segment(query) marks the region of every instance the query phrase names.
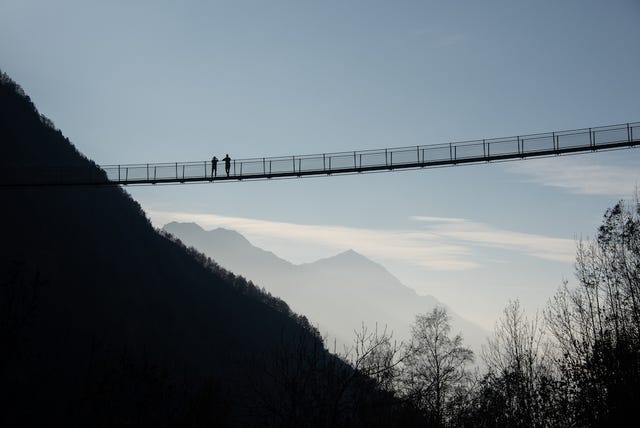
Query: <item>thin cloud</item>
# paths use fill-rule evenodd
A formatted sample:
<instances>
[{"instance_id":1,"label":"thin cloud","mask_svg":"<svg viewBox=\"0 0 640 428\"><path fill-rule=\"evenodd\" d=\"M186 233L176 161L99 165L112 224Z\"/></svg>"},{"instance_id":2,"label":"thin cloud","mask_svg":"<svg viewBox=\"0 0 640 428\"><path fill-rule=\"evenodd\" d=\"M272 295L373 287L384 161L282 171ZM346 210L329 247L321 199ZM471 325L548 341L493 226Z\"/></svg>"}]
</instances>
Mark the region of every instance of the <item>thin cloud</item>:
<instances>
[{"instance_id":1,"label":"thin cloud","mask_svg":"<svg viewBox=\"0 0 640 428\"><path fill-rule=\"evenodd\" d=\"M325 225L309 225L216 215L175 212L149 211L152 220L158 227L171 221L194 222L207 229L222 227L236 230L271 250L279 249L278 254L296 263L311 261L311 254L329 256L350 248L376 260L387 260L411 264L427 270L448 271L458 271L479 268L482 263L477 250L482 247L499 249L547 260L569 262L573 260L576 244L571 240L500 230L487 225L458 218L419 216L412 217L418 224L415 230L384 230Z\"/></svg>"},{"instance_id":2,"label":"thin cloud","mask_svg":"<svg viewBox=\"0 0 640 428\"><path fill-rule=\"evenodd\" d=\"M572 157L567 158L539 159L534 161L515 163L509 166L509 172L531 176L526 181L552 187L561 188L575 194L626 197L631 194L635 185L640 182L640 169L619 165L613 165L597 164L590 160L583 158Z\"/></svg>"},{"instance_id":3,"label":"thin cloud","mask_svg":"<svg viewBox=\"0 0 640 428\"><path fill-rule=\"evenodd\" d=\"M459 242L486 247L514 251L526 255L547 260L563 262L570 262L574 259L575 249L575 242L569 239L548 237L547 236L510 231L491 227L486 224L464 220L429 226L428 230L439 235Z\"/></svg>"},{"instance_id":4,"label":"thin cloud","mask_svg":"<svg viewBox=\"0 0 640 428\"><path fill-rule=\"evenodd\" d=\"M441 223L458 223L465 222L465 219L459 218L438 217L430 216L412 216L411 219L418 221L428 222Z\"/></svg>"},{"instance_id":5,"label":"thin cloud","mask_svg":"<svg viewBox=\"0 0 640 428\"><path fill-rule=\"evenodd\" d=\"M281 255L295 262L308 261L312 260L300 260L309 247L315 247L317 254L319 246L328 255L351 249L378 260L387 259L403 261L434 270L462 270L478 267L477 263L470 261L471 249L466 246L447 242L435 235L427 232L418 233L414 231L394 230L378 230L328 225L308 225L235 217L222 216L211 214L199 214L175 212L150 211L149 214L155 225L162 225L170 221L194 222L207 229L222 227L233 229L247 236L255 242L273 242L282 248L288 247L290 255Z\"/></svg>"}]
</instances>

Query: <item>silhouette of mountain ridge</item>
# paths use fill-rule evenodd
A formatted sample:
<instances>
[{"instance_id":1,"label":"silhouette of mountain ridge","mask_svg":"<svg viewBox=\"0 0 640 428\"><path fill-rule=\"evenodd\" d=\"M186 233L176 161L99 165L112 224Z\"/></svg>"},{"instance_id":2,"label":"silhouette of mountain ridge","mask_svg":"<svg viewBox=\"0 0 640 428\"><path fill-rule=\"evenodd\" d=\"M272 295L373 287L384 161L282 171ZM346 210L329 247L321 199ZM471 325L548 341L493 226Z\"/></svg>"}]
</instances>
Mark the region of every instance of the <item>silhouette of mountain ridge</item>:
<instances>
[{"instance_id":1,"label":"silhouette of mountain ridge","mask_svg":"<svg viewBox=\"0 0 640 428\"><path fill-rule=\"evenodd\" d=\"M310 263L295 265L255 246L245 239L248 244L244 249L229 251L222 246L210 244L207 239L215 239L215 230L201 233L198 237L184 235L181 223L172 222L164 227L166 231L194 246L217 261L220 265L239 273L266 289L272 294L286 300L295 311L303 314L324 333L337 338L344 343L349 343L353 333L363 322L368 325L387 325L397 338L408 340L409 328L416 314L429 312L436 305L447 306L430 295L419 295L412 289L404 285L383 266L351 249ZM488 333L483 328L463 318L449 309L454 329L462 330L467 344L478 352ZM258 249L257 254L270 254L257 263L251 254Z\"/></svg>"},{"instance_id":2,"label":"silhouette of mountain ridge","mask_svg":"<svg viewBox=\"0 0 640 428\"><path fill-rule=\"evenodd\" d=\"M338 266L342 264L353 267L357 266L381 269L386 271L386 269L381 265L368 258L352 249L349 249L333 256L317 260L311 263L304 263L303 265L314 265L318 266L327 265Z\"/></svg>"},{"instance_id":3,"label":"silhouette of mountain ridge","mask_svg":"<svg viewBox=\"0 0 640 428\"><path fill-rule=\"evenodd\" d=\"M232 256L242 257L246 261L254 265L262 265L275 264L285 266L293 266L293 264L277 256L273 253L262 249L253 245L241 234L233 230L222 228L217 228L212 230L206 231L200 226L195 223L190 223L170 222L162 228L180 239L188 245L198 249L206 254L211 253L219 253L223 252L231 257ZM231 264L226 267L234 272L239 267Z\"/></svg>"}]
</instances>

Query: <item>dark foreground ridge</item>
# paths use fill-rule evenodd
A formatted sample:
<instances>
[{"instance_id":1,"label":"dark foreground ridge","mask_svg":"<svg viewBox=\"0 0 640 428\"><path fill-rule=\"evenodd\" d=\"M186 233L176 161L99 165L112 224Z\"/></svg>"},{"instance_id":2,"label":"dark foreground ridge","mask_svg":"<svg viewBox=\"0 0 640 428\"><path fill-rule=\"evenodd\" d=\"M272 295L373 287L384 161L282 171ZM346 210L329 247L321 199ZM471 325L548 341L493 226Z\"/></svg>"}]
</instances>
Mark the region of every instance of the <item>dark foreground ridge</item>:
<instances>
[{"instance_id":1,"label":"dark foreground ridge","mask_svg":"<svg viewBox=\"0 0 640 428\"><path fill-rule=\"evenodd\" d=\"M392 421L403 421L404 410L346 363L326 351L316 329L284 303L168 235L155 231L138 204L119 186L98 187L49 187L24 190L0 189L2 237L0 259L0 426L342 426L390 426ZM42 168L48 165L65 165L71 170L91 171L97 177L108 177L93 162L82 156L48 119L40 115L26 94L7 76L0 73L0 170Z\"/></svg>"}]
</instances>

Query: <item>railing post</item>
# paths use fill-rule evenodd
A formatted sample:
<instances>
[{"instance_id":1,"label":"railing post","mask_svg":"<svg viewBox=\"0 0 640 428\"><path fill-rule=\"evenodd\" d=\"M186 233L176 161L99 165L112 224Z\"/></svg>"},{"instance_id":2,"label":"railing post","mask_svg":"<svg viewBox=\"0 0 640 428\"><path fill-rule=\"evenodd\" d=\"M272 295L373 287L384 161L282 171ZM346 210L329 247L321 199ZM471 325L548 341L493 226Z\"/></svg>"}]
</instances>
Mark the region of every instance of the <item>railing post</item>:
<instances>
[{"instance_id":1,"label":"railing post","mask_svg":"<svg viewBox=\"0 0 640 428\"><path fill-rule=\"evenodd\" d=\"M266 173L266 164L264 156L263 158L263 175L267 174Z\"/></svg>"},{"instance_id":2,"label":"railing post","mask_svg":"<svg viewBox=\"0 0 640 428\"><path fill-rule=\"evenodd\" d=\"M157 166L154 166L154 182L156 181L157 175Z\"/></svg>"},{"instance_id":3,"label":"railing post","mask_svg":"<svg viewBox=\"0 0 640 428\"><path fill-rule=\"evenodd\" d=\"M389 149L385 148L385 166L388 166L388 150Z\"/></svg>"},{"instance_id":4,"label":"railing post","mask_svg":"<svg viewBox=\"0 0 640 428\"><path fill-rule=\"evenodd\" d=\"M632 140L631 136L629 123L626 124L627 128L628 142L630 143Z\"/></svg>"},{"instance_id":5,"label":"railing post","mask_svg":"<svg viewBox=\"0 0 640 428\"><path fill-rule=\"evenodd\" d=\"M362 169L362 154L359 154L359 168Z\"/></svg>"},{"instance_id":6,"label":"railing post","mask_svg":"<svg viewBox=\"0 0 640 428\"><path fill-rule=\"evenodd\" d=\"M419 146L416 146L417 158L417 163L420 163L420 157Z\"/></svg>"},{"instance_id":7,"label":"railing post","mask_svg":"<svg viewBox=\"0 0 640 428\"><path fill-rule=\"evenodd\" d=\"M125 182L128 182L128 166L125 170Z\"/></svg>"},{"instance_id":8,"label":"railing post","mask_svg":"<svg viewBox=\"0 0 640 428\"><path fill-rule=\"evenodd\" d=\"M242 178L242 172L243 162L240 162L240 175Z\"/></svg>"},{"instance_id":9,"label":"railing post","mask_svg":"<svg viewBox=\"0 0 640 428\"><path fill-rule=\"evenodd\" d=\"M120 165L118 165L118 181L121 181Z\"/></svg>"},{"instance_id":10,"label":"railing post","mask_svg":"<svg viewBox=\"0 0 640 428\"><path fill-rule=\"evenodd\" d=\"M298 172L299 174L302 172L301 161L302 163L302 158L298 158Z\"/></svg>"},{"instance_id":11,"label":"railing post","mask_svg":"<svg viewBox=\"0 0 640 428\"><path fill-rule=\"evenodd\" d=\"M594 146L594 142L592 136L592 130L593 129L589 128L589 143L590 147L593 147Z\"/></svg>"},{"instance_id":12,"label":"railing post","mask_svg":"<svg viewBox=\"0 0 640 428\"><path fill-rule=\"evenodd\" d=\"M292 156L293 172L293 173L297 172L295 170L295 156L296 155Z\"/></svg>"},{"instance_id":13,"label":"railing post","mask_svg":"<svg viewBox=\"0 0 640 428\"><path fill-rule=\"evenodd\" d=\"M323 171L326 171L326 155L327 154L323 153Z\"/></svg>"},{"instance_id":14,"label":"railing post","mask_svg":"<svg viewBox=\"0 0 640 428\"><path fill-rule=\"evenodd\" d=\"M518 154L521 154L520 142L520 138L521 137L517 136L517 146Z\"/></svg>"},{"instance_id":15,"label":"railing post","mask_svg":"<svg viewBox=\"0 0 640 428\"><path fill-rule=\"evenodd\" d=\"M178 165L176 161L175 166L175 175L177 181L178 178Z\"/></svg>"},{"instance_id":16,"label":"railing post","mask_svg":"<svg viewBox=\"0 0 640 428\"><path fill-rule=\"evenodd\" d=\"M393 151L391 151L390 154L390 166L392 169L393 165Z\"/></svg>"},{"instance_id":17,"label":"railing post","mask_svg":"<svg viewBox=\"0 0 640 428\"><path fill-rule=\"evenodd\" d=\"M206 178L207 176L207 166L206 168L207 161L204 161L204 166L203 164L204 169L204 173L203 177Z\"/></svg>"},{"instance_id":18,"label":"railing post","mask_svg":"<svg viewBox=\"0 0 640 428\"><path fill-rule=\"evenodd\" d=\"M147 162L146 167L147 182L149 179L149 165Z\"/></svg>"},{"instance_id":19,"label":"railing post","mask_svg":"<svg viewBox=\"0 0 640 428\"><path fill-rule=\"evenodd\" d=\"M236 161L234 158L233 165L233 174L235 177L236 173Z\"/></svg>"},{"instance_id":20,"label":"railing post","mask_svg":"<svg viewBox=\"0 0 640 428\"><path fill-rule=\"evenodd\" d=\"M452 143L449 143L450 155L450 160L453 160L453 154L452 147Z\"/></svg>"},{"instance_id":21,"label":"railing post","mask_svg":"<svg viewBox=\"0 0 640 428\"><path fill-rule=\"evenodd\" d=\"M486 159L487 156L486 149L486 143L484 138L483 141L483 155Z\"/></svg>"},{"instance_id":22,"label":"railing post","mask_svg":"<svg viewBox=\"0 0 640 428\"><path fill-rule=\"evenodd\" d=\"M183 163L182 168L182 179L184 182L185 176L185 166Z\"/></svg>"},{"instance_id":23,"label":"railing post","mask_svg":"<svg viewBox=\"0 0 640 428\"><path fill-rule=\"evenodd\" d=\"M556 151L557 149L557 145L555 132L552 132L552 138L553 150Z\"/></svg>"},{"instance_id":24,"label":"railing post","mask_svg":"<svg viewBox=\"0 0 640 428\"><path fill-rule=\"evenodd\" d=\"M353 152L354 162L354 169L357 169L356 151Z\"/></svg>"}]
</instances>

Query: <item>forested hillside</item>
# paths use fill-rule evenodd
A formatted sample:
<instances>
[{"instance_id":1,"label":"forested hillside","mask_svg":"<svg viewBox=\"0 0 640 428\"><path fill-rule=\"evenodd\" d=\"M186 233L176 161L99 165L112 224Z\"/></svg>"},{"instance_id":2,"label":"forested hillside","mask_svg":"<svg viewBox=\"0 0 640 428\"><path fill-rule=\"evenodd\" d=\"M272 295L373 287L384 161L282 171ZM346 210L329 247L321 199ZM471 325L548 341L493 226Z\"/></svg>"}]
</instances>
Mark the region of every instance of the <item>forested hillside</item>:
<instances>
[{"instance_id":1,"label":"forested hillside","mask_svg":"<svg viewBox=\"0 0 640 428\"><path fill-rule=\"evenodd\" d=\"M78 168L101 175L93 162L85 158L37 109L17 84L4 74L0 77L0 185L2 237L0 260L0 352L0 426L45 426L63 422L68 426L190 426L216 426L347 425L369 425L373 419L383 423L385 417L376 402L376 389L365 380L354 382L354 371L345 363L326 352L318 334L303 317L293 314L284 302L265 293L247 281L220 268L216 263L154 229L137 203L121 187L10 186L25 176L55 177L59 168ZM308 390L292 392L299 384L283 385L290 371L309 369L302 356L312 353L315 375L305 379ZM272 407L264 397L278 400L277 409ZM348 385L335 381L339 377L349 380ZM356 384L364 388L357 399Z\"/></svg>"}]
</instances>

